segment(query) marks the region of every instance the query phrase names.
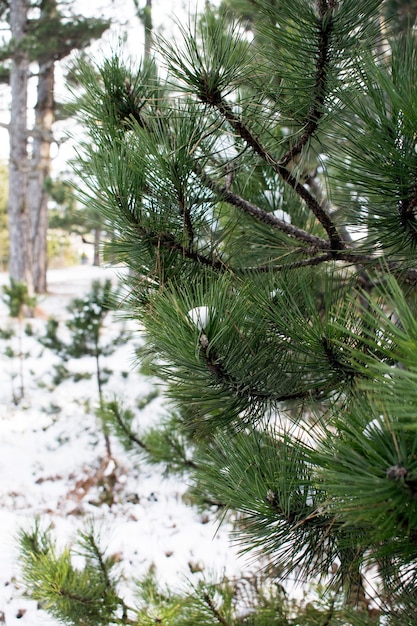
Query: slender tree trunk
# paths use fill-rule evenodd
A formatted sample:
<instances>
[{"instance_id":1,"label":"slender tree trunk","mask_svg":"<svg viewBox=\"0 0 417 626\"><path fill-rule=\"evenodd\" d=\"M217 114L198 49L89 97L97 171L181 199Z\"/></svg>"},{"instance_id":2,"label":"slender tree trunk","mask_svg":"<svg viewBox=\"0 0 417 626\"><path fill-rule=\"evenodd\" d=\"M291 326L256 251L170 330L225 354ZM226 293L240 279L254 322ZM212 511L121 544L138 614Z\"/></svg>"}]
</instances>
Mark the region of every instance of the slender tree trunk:
<instances>
[{"instance_id":1,"label":"slender tree trunk","mask_svg":"<svg viewBox=\"0 0 417 626\"><path fill-rule=\"evenodd\" d=\"M134 0L135 5L138 18L141 20L144 26L144 33L145 37L144 46L144 55L145 59L149 59L150 57L153 41L153 34L152 11L152 0L146 0L145 8L141 9L139 6L139 0Z\"/></svg>"},{"instance_id":2,"label":"slender tree trunk","mask_svg":"<svg viewBox=\"0 0 417 626\"><path fill-rule=\"evenodd\" d=\"M33 258L33 277L34 289L36 293L45 293L47 288L46 276L47 266L47 240L48 218L48 196L45 184L50 174L50 166L51 162L50 151L52 139L52 125L54 121L54 61L47 61L39 65L39 74L37 94L38 98L35 110L35 123L31 162L28 184L28 202L31 221L31 235Z\"/></svg>"},{"instance_id":3,"label":"slender tree trunk","mask_svg":"<svg viewBox=\"0 0 417 626\"><path fill-rule=\"evenodd\" d=\"M152 31L153 31L152 14L152 0L146 0L146 5L144 11L144 15L143 22L144 20L145 40L145 46L144 44L145 52L145 59L150 57L153 40Z\"/></svg>"},{"instance_id":4,"label":"slender tree trunk","mask_svg":"<svg viewBox=\"0 0 417 626\"><path fill-rule=\"evenodd\" d=\"M102 231L101 227L96 227L94 230L94 248L93 265L96 266L100 266L101 257L100 253L101 239Z\"/></svg>"},{"instance_id":5,"label":"slender tree trunk","mask_svg":"<svg viewBox=\"0 0 417 626\"><path fill-rule=\"evenodd\" d=\"M96 366L96 378L98 390L99 398L99 402L100 410L103 411L104 405L103 398L102 377L102 373L100 359L99 339L97 339L96 346L95 356ZM111 443L109 433L108 426L103 419L103 431L105 442L106 451L108 458L112 457Z\"/></svg>"},{"instance_id":6,"label":"slender tree trunk","mask_svg":"<svg viewBox=\"0 0 417 626\"><path fill-rule=\"evenodd\" d=\"M27 203L27 182L28 166L27 143L27 93L29 66L29 57L22 44L27 24L28 5L27 0L10 0L10 25L12 37L13 52L10 76L11 98L11 109L9 131L10 150L9 171L9 194L8 207L10 247L9 254L9 270L11 278L27 283L29 293L33 292L32 269L32 253L30 239L31 234L29 209Z\"/></svg>"},{"instance_id":7,"label":"slender tree trunk","mask_svg":"<svg viewBox=\"0 0 417 626\"><path fill-rule=\"evenodd\" d=\"M35 122L28 185L28 202L31 221L31 236L33 260L33 277L34 289L36 293L45 293L47 288L46 276L47 266L48 197L46 186L46 182L50 174L51 159L50 152L52 140L52 126L54 122L54 79L55 61L49 57L39 60L39 71L37 91L37 102L35 108ZM41 20L48 20L56 15L56 0L48 0L41 3Z\"/></svg>"}]
</instances>

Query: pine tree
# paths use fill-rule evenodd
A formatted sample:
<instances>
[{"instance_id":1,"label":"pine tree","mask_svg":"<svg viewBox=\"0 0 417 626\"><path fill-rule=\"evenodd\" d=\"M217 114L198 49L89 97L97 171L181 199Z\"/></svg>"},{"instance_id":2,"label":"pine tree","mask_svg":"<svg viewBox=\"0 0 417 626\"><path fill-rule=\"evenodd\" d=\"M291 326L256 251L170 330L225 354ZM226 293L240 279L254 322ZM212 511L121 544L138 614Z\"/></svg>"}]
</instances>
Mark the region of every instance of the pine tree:
<instances>
[{"instance_id":1,"label":"pine tree","mask_svg":"<svg viewBox=\"0 0 417 626\"><path fill-rule=\"evenodd\" d=\"M81 111L91 133L81 168L89 188L88 202L104 213L118 235L114 253L129 266L130 308L146 329L148 355L178 413L160 440L177 453L175 465L193 471L200 500L217 504L221 512L236 511L236 537L243 549L267 557L276 578L296 577L298 581L323 580L332 595L354 612L340 619L331 611L323 623L412 624L417 606L417 436L415 412L417 326L416 305L417 39L412 27L380 29L381 3L376 0L255 0L254 40L243 27L208 10L195 27L184 28L182 45L158 41L168 75L161 79L150 61L135 69L115 55L94 72L85 67L85 98ZM252 623L223 617L225 624Z\"/></svg>"},{"instance_id":2,"label":"pine tree","mask_svg":"<svg viewBox=\"0 0 417 626\"><path fill-rule=\"evenodd\" d=\"M8 185L7 168L7 164L0 162L0 266L4 272L7 268L8 252L8 231L7 208Z\"/></svg>"},{"instance_id":3,"label":"pine tree","mask_svg":"<svg viewBox=\"0 0 417 626\"><path fill-rule=\"evenodd\" d=\"M54 84L56 62L69 55L72 50L85 48L92 40L100 37L109 26L109 22L102 19L84 18L67 11L65 6L61 8L55 0L43 0L39 3L26 0L11 0L0 5L0 15L9 22L11 40L0 49L0 59L7 62L1 69L2 83L9 74L11 91L10 122L8 126L10 142L9 177L9 199L8 203L10 251L9 256L9 271L14 280L26 282L31 292L44 293L46 289L48 208L47 186L51 167L51 145L54 141L53 130L55 114ZM34 108L35 121L33 129L28 129L28 94L30 73L37 77L37 102ZM31 146L29 150L29 136L31 136Z\"/></svg>"}]
</instances>

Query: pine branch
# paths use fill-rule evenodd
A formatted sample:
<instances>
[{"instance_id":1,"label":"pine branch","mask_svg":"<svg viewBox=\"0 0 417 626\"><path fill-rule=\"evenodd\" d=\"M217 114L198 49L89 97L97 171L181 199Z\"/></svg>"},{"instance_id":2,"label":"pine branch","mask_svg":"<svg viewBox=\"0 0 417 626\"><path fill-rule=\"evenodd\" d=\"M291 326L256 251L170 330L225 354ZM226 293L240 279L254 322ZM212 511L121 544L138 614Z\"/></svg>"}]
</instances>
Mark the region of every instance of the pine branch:
<instances>
[{"instance_id":1,"label":"pine branch","mask_svg":"<svg viewBox=\"0 0 417 626\"><path fill-rule=\"evenodd\" d=\"M302 260L289 265L270 266L269 271L281 271L289 267L294 268L318 265L325 262L337 260L352 264L358 264L364 267L373 267L377 271L380 264L380 257L368 254L356 254L346 243L341 250L330 250L331 242L326 241L292 225L263 210L235 194L227 190L226 186L220 186L199 168L196 172L207 187L234 206L241 209L263 222L284 232L295 239L308 243L319 250L329 249L329 252L318 257ZM179 242L172 233L161 233L145 228L139 221L133 212L123 206L120 196L117 201L124 214L128 214L130 223L135 224L139 236L148 238L155 247L164 246L167 250L177 250L182 257L196 262L201 265L222 272L228 269L227 264L220 259L206 256ZM410 284L417 284L417 269L412 268L404 269L403 263L396 261L385 260L385 265L395 275L399 275ZM236 272L256 270L266 271L266 268L229 268Z\"/></svg>"},{"instance_id":2,"label":"pine branch","mask_svg":"<svg viewBox=\"0 0 417 626\"><path fill-rule=\"evenodd\" d=\"M417 205L417 185L413 191L413 195L410 200L407 201L409 202L403 203L406 205L403 207L403 212L408 216L412 215Z\"/></svg>"},{"instance_id":3,"label":"pine branch","mask_svg":"<svg viewBox=\"0 0 417 626\"><path fill-rule=\"evenodd\" d=\"M197 464L191 459L184 454L183 453L183 448L177 443L175 439L167 437L168 442L171 447L182 460L184 466L193 470L198 470L202 468Z\"/></svg>"},{"instance_id":4,"label":"pine branch","mask_svg":"<svg viewBox=\"0 0 417 626\"><path fill-rule=\"evenodd\" d=\"M400 201L398 211L399 213L401 226L403 227L406 232L407 237L415 243L416 243L417 239L417 223L415 214L415 210L417 206L417 186L415 186L409 199L404 199Z\"/></svg>"},{"instance_id":5,"label":"pine branch","mask_svg":"<svg viewBox=\"0 0 417 626\"><path fill-rule=\"evenodd\" d=\"M222 261L212 257L208 257L177 241L174 235L170 233L157 232L146 229L138 223L141 236L146 236L157 247L162 246L169 250L180 252L182 257L196 262L201 265L222 271L226 269L225 265Z\"/></svg>"},{"instance_id":6,"label":"pine branch","mask_svg":"<svg viewBox=\"0 0 417 626\"><path fill-rule=\"evenodd\" d=\"M224 626L230 626L229 622L227 621L216 607L214 604L213 600L208 593L204 593L203 598L205 602L218 622Z\"/></svg>"},{"instance_id":7,"label":"pine branch","mask_svg":"<svg viewBox=\"0 0 417 626\"><path fill-rule=\"evenodd\" d=\"M331 626L331 623L333 619L335 613L335 609L336 595L331 599L329 610L328 608L327 614L324 621L322 622L321 626Z\"/></svg>"},{"instance_id":8,"label":"pine branch","mask_svg":"<svg viewBox=\"0 0 417 626\"><path fill-rule=\"evenodd\" d=\"M312 248L304 250L306 254L314 254L315 250L329 250L331 245L328 241L296 227L263 210L240 196L228 190L226 186L219 185L202 170L196 168L196 172L206 186L224 200L272 227L278 229L294 239L310 244ZM281 271L285 269L295 269L301 267L314 266L329 261L339 260L351 264L355 264L365 267L369 267L379 265L380 261L379 257L368 254L355 253L352 247L345 243L342 250L332 250L325 254L285 265L269 266L262 268L255 268L259 271ZM410 283L417 283L417 269L404 269L402 262L385 260L387 267L395 274L401 274L402 278ZM319 191L318 185L314 184L309 179L308 183L315 191ZM249 270L252 268L232 268L236 272ZM330 205L327 199L323 198L321 206ZM417 190L413 200L417 206ZM219 263L222 269L226 269L223 263ZM216 270L221 268L212 265Z\"/></svg>"},{"instance_id":9,"label":"pine branch","mask_svg":"<svg viewBox=\"0 0 417 626\"><path fill-rule=\"evenodd\" d=\"M149 452L149 449L145 442L142 440L131 430L123 419L117 401L108 406L111 411L112 416L119 427L128 440L147 452Z\"/></svg>"},{"instance_id":10,"label":"pine branch","mask_svg":"<svg viewBox=\"0 0 417 626\"><path fill-rule=\"evenodd\" d=\"M297 194L306 204L321 224L327 233L329 238L329 246L333 251L344 250L345 244L335 225L323 208L305 187L297 179L287 168L283 166L277 158L268 150L264 147L258 138L256 138L239 117L236 116L232 109L222 98L220 93L215 91L214 94L208 90L199 94L200 99L210 105L216 107L230 125L247 144L267 163L271 166L274 170Z\"/></svg>"},{"instance_id":11,"label":"pine branch","mask_svg":"<svg viewBox=\"0 0 417 626\"><path fill-rule=\"evenodd\" d=\"M59 587L55 589L55 590L58 595L63 598L73 601L82 605L95 607L96 603L96 598L88 598L84 596L68 591L65 587Z\"/></svg>"},{"instance_id":12,"label":"pine branch","mask_svg":"<svg viewBox=\"0 0 417 626\"><path fill-rule=\"evenodd\" d=\"M334 260L343 260L355 264L359 264L368 269L372 267L376 271L386 275L386 269L395 276L399 277L409 284L417 284L417 269L413 268L404 268L404 263L397 261L392 261L384 259L382 268L381 265L381 257L363 254L349 254L349 251L337 253ZM384 281L383 277L377 280L368 279L372 284L376 285L380 284L380 280Z\"/></svg>"},{"instance_id":13,"label":"pine branch","mask_svg":"<svg viewBox=\"0 0 417 626\"><path fill-rule=\"evenodd\" d=\"M227 186L223 186L219 185L212 179L200 168L196 168L196 172L202 181L208 188L225 201L251 215L262 222L280 230L292 238L308 243L316 248L321 250L330 248L329 242L323 239L296 227L291 224L260 208L236 194L230 191Z\"/></svg>"},{"instance_id":14,"label":"pine branch","mask_svg":"<svg viewBox=\"0 0 417 626\"><path fill-rule=\"evenodd\" d=\"M109 589L111 592L112 588L109 573L107 566L103 557L103 554L96 542L94 536L91 532L90 534L84 536L84 540L92 551L99 566L104 584L105 594L107 597Z\"/></svg>"},{"instance_id":15,"label":"pine branch","mask_svg":"<svg viewBox=\"0 0 417 626\"><path fill-rule=\"evenodd\" d=\"M328 68L330 57L330 46L333 23L332 17L327 15L329 11L329 7L326 0L318 0L319 17L318 52L316 67L316 77L315 81L313 102L304 124L305 130L297 142L279 161L280 165L285 167L296 157L300 154L303 148L308 142L318 128L320 120L323 116L323 109L326 93L326 87Z\"/></svg>"},{"instance_id":16,"label":"pine branch","mask_svg":"<svg viewBox=\"0 0 417 626\"><path fill-rule=\"evenodd\" d=\"M147 238L153 244L155 248L159 248L161 245L168 250L179 251L182 257L196 262L203 266L210 267L217 270L223 271L227 268L221 260L206 256L198 252L189 246L185 246L177 240L174 234L169 232L158 232L147 228L142 224L134 213L129 208L124 206L123 202L120 196L116 195L116 200L119 207L128 218L130 223L135 225L137 234L142 238Z\"/></svg>"},{"instance_id":17,"label":"pine branch","mask_svg":"<svg viewBox=\"0 0 417 626\"><path fill-rule=\"evenodd\" d=\"M185 193L182 193L178 199L179 203L180 210L180 214L183 218L184 224L185 229L187 233L189 245L191 247L194 241L194 230L192 221L190 213L186 200Z\"/></svg>"},{"instance_id":18,"label":"pine branch","mask_svg":"<svg viewBox=\"0 0 417 626\"><path fill-rule=\"evenodd\" d=\"M282 393L267 392L261 389L250 386L247 381L238 381L225 369L218 356L213 353L213 350L208 351L209 339L203 330L199 339L200 346L200 353L209 370L214 376L219 384L227 386L233 393L239 396L245 395L247 397L261 402L270 401L277 403L282 402L308 399L310 400L314 399L318 400L325 396L325 394L335 388L335 383L326 385L321 388L310 388L306 390Z\"/></svg>"},{"instance_id":19,"label":"pine branch","mask_svg":"<svg viewBox=\"0 0 417 626\"><path fill-rule=\"evenodd\" d=\"M285 264L275 265L267 265L256 267L250 268L246 268L246 271L269 272L278 272L285 271L289 269L295 269L303 267L315 266L328 261L334 261L334 256L331 252L318 256L300 260ZM309 253L313 253L316 251L306 250L299 250L300 252Z\"/></svg>"},{"instance_id":20,"label":"pine branch","mask_svg":"<svg viewBox=\"0 0 417 626\"><path fill-rule=\"evenodd\" d=\"M63 587L60 587L56 589L57 594L62 598L76 603L86 607L94 606L96 603L96 599L90 599L86 597L69 591ZM129 608L121 598L117 598L118 603L123 611L123 617L120 619L114 616L112 616L114 622L122 625L137 624L136 620L132 620L127 617L127 613Z\"/></svg>"}]
</instances>

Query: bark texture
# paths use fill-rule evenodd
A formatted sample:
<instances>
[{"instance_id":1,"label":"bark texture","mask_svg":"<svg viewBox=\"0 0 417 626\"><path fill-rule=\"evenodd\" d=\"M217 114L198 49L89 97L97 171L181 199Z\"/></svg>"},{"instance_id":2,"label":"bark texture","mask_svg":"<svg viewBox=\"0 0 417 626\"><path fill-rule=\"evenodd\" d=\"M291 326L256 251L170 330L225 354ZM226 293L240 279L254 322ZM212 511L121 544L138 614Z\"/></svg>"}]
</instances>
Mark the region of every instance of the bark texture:
<instances>
[{"instance_id":1,"label":"bark texture","mask_svg":"<svg viewBox=\"0 0 417 626\"><path fill-rule=\"evenodd\" d=\"M47 268L47 241L48 219L48 196L46 188L46 182L50 175L51 157L52 127L54 120L54 61L48 61L39 65L38 98L35 110L35 121L30 168L28 183L28 201L31 224L31 240L33 260L32 268L34 289L36 293L45 293L47 288L46 276Z\"/></svg>"},{"instance_id":2,"label":"bark texture","mask_svg":"<svg viewBox=\"0 0 417 626\"><path fill-rule=\"evenodd\" d=\"M9 255L9 270L11 278L27 283L29 291L33 292L32 267L32 248L30 242L31 232L30 217L27 199L28 158L27 149L27 91L29 67L29 57L24 45L25 32L27 27L28 7L27 0L10 0L10 25L12 37L12 64L10 73L11 105L9 134L10 148L9 175L9 196L8 207L10 250Z\"/></svg>"}]
</instances>

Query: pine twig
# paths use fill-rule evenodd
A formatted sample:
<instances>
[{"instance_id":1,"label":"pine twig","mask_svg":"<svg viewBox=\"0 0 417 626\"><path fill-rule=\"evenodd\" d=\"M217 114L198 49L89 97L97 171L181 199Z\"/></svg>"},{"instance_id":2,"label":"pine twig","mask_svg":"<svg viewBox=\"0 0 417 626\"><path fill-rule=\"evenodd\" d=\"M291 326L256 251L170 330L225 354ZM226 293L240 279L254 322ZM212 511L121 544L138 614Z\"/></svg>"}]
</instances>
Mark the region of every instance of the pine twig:
<instances>
[{"instance_id":1,"label":"pine twig","mask_svg":"<svg viewBox=\"0 0 417 626\"><path fill-rule=\"evenodd\" d=\"M230 626L229 624L224 617L216 607L212 599L208 593L204 593L203 598L207 605L218 622L224 626Z\"/></svg>"},{"instance_id":2,"label":"pine twig","mask_svg":"<svg viewBox=\"0 0 417 626\"><path fill-rule=\"evenodd\" d=\"M318 51L313 101L304 124L305 130L297 142L279 161L281 165L285 167L296 157L300 154L303 148L317 130L321 119L323 116L323 107L325 99L326 86L330 53L329 50L333 25L332 18L325 19L329 10L329 7L326 0L318 0L319 22Z\"/></svg>"},{"instance_id":3,"label":"pine twig","mask_svg":"<svg viewBox=\"0 0 417 626\"><path fill-rule=\"evenodd\" d=\"M182 448L178 445L177 444L174 439L168 437L168 441L172 449L174 449L176 453L180 456L185 467L189 468L193 470L198 470L199 468L198 464L197 464L191 459L186 456L183 452Z\"/></svg>"},{"instance_id":4,"label":"pine twig","mask_svg":"<svg viewBox=\"0 0 417 626\"><path fill-rule=\"evenodd\" d=\"M201 169L197 169L196 172L205 185L218 196L232 205L251 215L260 221L280 230L289 236L300 241L307 243L321 250L329 249L330 245L328 241L316 236L293 225L260 208L236 194L230 191L227 186L218 185L212 178Z\"/></svg>"},{"instance_id":5,"label":"pine twig","mask_svg":"<svg viewBox=\"0 0 417 626\"><path fill-rule=\"evenodd\" d=\"M413 189L413 194L411 198L407 201L403 201L401 204L400 212L403 217L409 217L413 215L414 211L417 206L417 186Z\"/></svg>"},{"instance_id":6,"label":"pine twig","mask_svg":"<svg viewBox=\"0 0 417 626\"><path fill-rule=\"evenodd\" d=\"M271 166L274 170L296 193L306 204L321 224L328 235L330 248L335 251L342 250L346 247L342 238L338 232L336 227L324 209L311 194L286 167L284 167L276 157L268 150L263 146L259 139L255 137L252 133L239 117L235 115L232 108L219 96L206 102L216 107L230 125L247 144L267 163Z\"/></svg>"},{"instance_id":7,"label":"pine twig","mask_svg":"<svg viewBox=\"0 0 417 626\"><path fill-rule=\"evenodd\" d=\"M285 271L289 269L296 269L304 267L314 266L319 265L327 261L334 261L333 254L329 252L319 256L315 256L297 261L285 264L275 265L266 265L258 267L246 268L245 267L245 271L272 272L270 271L278 272Z\"/></svg>"},{"instance_id":8,"label":"pine twig","mask_svg":"<svg viewBox=\"0 0 417 626\"><path fill-rule=\"evenodd\" d=\"M93 536L91 534L90 539L90 544L93 551L99 564L105 586L106 592L111 588L111 584L108 569L103 558L103 554L99 548Z\"/></svg>"},{"instance_id":9,"label":"pine twig","mask_svg":"<svg viewBox=\"0 0 417 626\"><path fill-rule=\"evenodd\" d=\"M209 370L214 376L219 384L223 384L232 389L233 393L239 396L245 395L250 398L264 402L268 399L276 403L316 398L317 399L321 398L323 394L335 388L333 383L322 388L316 388L286 393L280 393L268 392L250 386L246 383L240 382L233 377L224 367L217 355L214 355L212 350L208 350L209 344L209 340L203 329L200 336L200 353Z\"/></svg>"},{"instance_id":10,"label":"pine twig","mask_svg":"<svg viewBox=\"0 0 417 626\"><path fill-rule=\"evenodd\" d=\"M116 404L112 409L112 413L115 420L118 425L126 437L132 442L147 452L149 452L149 449L145 442L135 435L132 431L126 424L122 418L120 413L119 408Z\"/></svg>"},{"instance_id":11,"label":"pine twig","mask_svg":"<svg viewBox=\"0 0 417 626\"><path fill-rule=\"evenodd\" d=\"M198 252L189 246L185 246L176 239L175 235L169 232L159 232L145 228L138 218L123 201L119 194L115 194L115 198L118 205L131 224L133 224L139 237L141 238L148 238L152 244L156 247L163 245L165 249L174 250L180 252L183 257L194 261L204 266L213 268L221 271L225 269L225 265L221 260L206 256Z\"/></svg>"}]
</instances>

